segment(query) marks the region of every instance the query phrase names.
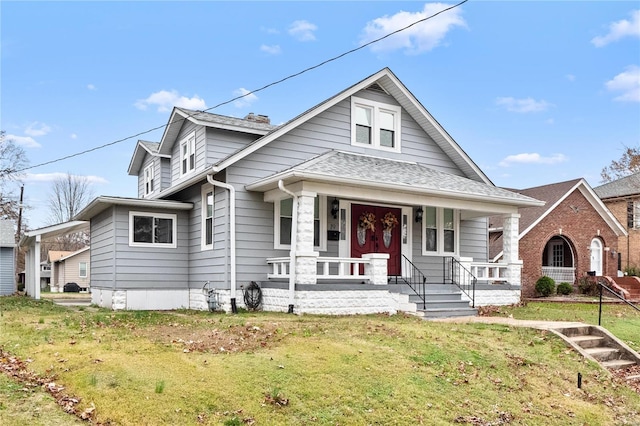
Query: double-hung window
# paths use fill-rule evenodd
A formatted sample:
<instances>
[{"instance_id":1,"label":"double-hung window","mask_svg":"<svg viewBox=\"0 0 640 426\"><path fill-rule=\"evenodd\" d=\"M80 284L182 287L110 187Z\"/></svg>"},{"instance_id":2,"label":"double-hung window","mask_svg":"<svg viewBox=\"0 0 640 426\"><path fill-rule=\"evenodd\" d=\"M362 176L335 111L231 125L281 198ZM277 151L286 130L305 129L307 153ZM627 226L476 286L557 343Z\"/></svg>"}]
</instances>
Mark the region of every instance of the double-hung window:
<instances>
[{"instance_id":1,"label":"double-hung window","mask_svg":"<svg viewBox=\"0 0 640 426\"><path fill-rule=\"evenodd\" d=\"M134 212L129 212L129 246L150 246L172 248L176 248L176 230L177 216L174 214L152 213Z\"/></svg>"},{"instance_id":2,"label":"double-hung window","mask_svg":"<svg viewBox=\"0 0 640 426\"><path fill-rule=\"evenodd\" d=\"M144 170L144 195L145 197L151 194L155 191L155 186L154 163L150 163Z\"/></svg>"},{"instance_id":3,"label":"double-hung window","mask_svg":"<svg viewBox=\"0 0 640 426\"><path fill-rule=\"evenodd\" d=\"M274 226L275 232L275 249L287 249L291 248L291 234L293 222L293 198L288 198L275 202L275 214L274 212L275 222ZM316 195L314 203L314 249L323 251L326 250L326 226L326 213L321 215L321 212L326 212L326 198L317 196Z\"/></svg>"},{"instance_id":4,"label":"double-hung window","mask_svg":"<svg viewBox=\"0 0 640 426\"><path fill-rule=\"evenodd\" d=\"M385 104L352 96L351 101L352 133L352 145L357 146L364 146L382 150L400 152L400 132L401 108L398 106Z\"/></svg>"},{"instance_id":5,"label":"double-hung window","mask_svg":"<svg viewBox=\"0 0 640 426\"><path fill-rule=\"evenodd\" d=\"M640 229L640 202L636 201L627 201L627 229Z\"/></svg>"},{"instance_id":6,"label":"double-hung window","mask_svg":"<svg viewBox=\"0 0 640 426\"><path fill-rule=\"evenodd\" d=\"M202 208L201 212L202 220L202 242L201 246L203 250L213 248L213 225L214 203L214 191L212 185L203 185L202 190Z\"/></svg>"},{"instance_id":7,"label":"double-hung window","mask_svg":"<svg viewBox=\"0 0 640 426\"><path fill-rule=\"evenodd\" d=\"M79 262L79 278L86 278L88 274L88 266L87 262Z\"/></svg>"},{"instance_id":8,"label":"double-hung window","mask_svg":"<svg viewBox=\"0 0 640 426\"><path fill-rule=\"evenodd\" d=\"M427 255L431 254L435 255L456 254L458 250L457 234L458 236L459 221L457 211L449 208L440 208L428 206L424 208L423 223L423 254Z\"/></svg>"},{"instance_id":9,"label":"double-hung window","mask_svg":"<svg viewBox=\"0 0 640 426\"><path fill-rule=\"evenodd\" d=\"M196 147L195 136L195 132L193 132L180 142L180 159L181 175L184 175L194 170L195 168L195 154Z\"/></svg>"}]
</instances>

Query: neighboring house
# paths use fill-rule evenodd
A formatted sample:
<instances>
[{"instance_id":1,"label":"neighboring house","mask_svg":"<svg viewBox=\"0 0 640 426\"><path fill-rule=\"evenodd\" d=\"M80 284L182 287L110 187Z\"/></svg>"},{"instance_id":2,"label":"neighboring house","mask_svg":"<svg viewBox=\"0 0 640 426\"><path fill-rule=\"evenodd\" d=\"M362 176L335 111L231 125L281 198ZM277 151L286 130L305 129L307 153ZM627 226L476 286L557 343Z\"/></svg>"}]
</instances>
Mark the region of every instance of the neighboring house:
<instances>
[{"instance_id":1,"label":"neighboring house","mask_svg":"<svg viewBox=\"0 0 640 426\"><path fill-rule=\"evenodd\" d=\"M620 265L619 267L622 271L629 272L630 268L640 272L640 172L593 188L595 192L618 220L625 227L626 233L620 236L618 242L620 257Z\"/></svg>"},{"instance_id":2,"label":"neighboring house","mask_svg":"<svg viewBox=\"0 0 640 426\"><path fill-rule=\"evenodd\" d=\"M77 283L83 290L89 290L90 284L90 248L89 246L74 252L66 251L49 251L48 259L51 264L51 288L52 292L63 292L64 285L68 283Z\"/></svg>"},{"instance_id":3,"label":"neighboring house","mask_svg":"<svg viewBox=\"0 0 640 426\"><path fill-rule=\"evenodd\" d=\"M51 265L48 261L44 261L40 263L40 286L41 290L47 289L48 285L50 289L51 277Z\"/></svg>"},{"instance_id":4,"label":"neighboring house","mask_svg":"<svg viewBox=\"0 0 640 426\"><path fill-rule=\"evenodd\" d=\"M511 303L519 300L521 262L518 250L518 208L541 205L541 201L494 186L490 180L387 67L277 127L265 116L250 114L243 119L174 107L160 142L138 141L127 173L138 177L138 198L98 197L73 219L90 222L92 303L115 309L208 309L203 287L213 288L220 308L232 312L244 303L242 289L256 281L261 287L264 309L302 313L356 313L416 311L416 305L397 290L396 282L406 283L423 273L430 285L471 280L462 276L458 261L477 271L491 266L505 284L490 287ZM487 218L498 215L503 219L506 251L501 264L488 265Z\"/></svg>"},{"instance_id":5,"label":"neighboring house","mask_svg":"<svg viewBox=\"0 0 640 426\"><path fill-rule=\"evenodd\" d=\"M16 248L14 225L12 221L4 220L0 220L0 295L9 295L16 292L15 258Z\"/></svg>"},{"instance_id":6,"label":"neighboring house","mask_svg":"<svg viewBox=\"0 0 640 426\"><path fill-rule=\"evenodd\" d=\"M599 198L594 191L583 178L521 190L515 190L519 193L545 202L544 206L523 207L519 209L520 217L519 244L521 257L523 261L522 280L522 297L530 297L535 295L535 283L540 277L545 275L554 279L557 283L568 282L572 284L579 278L591 273L600 276L604 275L616 277L618 273L618 238L627 235L624 228ZM499 261L503 255L502 248L502 230L499 218L490 219L490 256L493 261Z\"/></svg>"}]
</instances>

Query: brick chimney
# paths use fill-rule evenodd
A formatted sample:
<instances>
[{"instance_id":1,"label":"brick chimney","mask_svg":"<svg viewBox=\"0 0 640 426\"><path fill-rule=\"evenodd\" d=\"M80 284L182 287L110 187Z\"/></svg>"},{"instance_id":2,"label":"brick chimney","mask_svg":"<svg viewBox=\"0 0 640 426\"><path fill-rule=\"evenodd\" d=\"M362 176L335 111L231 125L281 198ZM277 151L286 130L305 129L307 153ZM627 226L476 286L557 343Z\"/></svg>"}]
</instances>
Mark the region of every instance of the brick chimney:
<instances>
[{"instance_id":1,"label":"brick chimney","mask_svg":"<svg viewBox=\"0 0 640 426\"><path fill-rule=\"evenodd\" d=\"M257 123L270 124L270 120L268 116L259 114L257 115L250 111L244 119L248 121L256 122Z\"/></svg>"}]
</instances>

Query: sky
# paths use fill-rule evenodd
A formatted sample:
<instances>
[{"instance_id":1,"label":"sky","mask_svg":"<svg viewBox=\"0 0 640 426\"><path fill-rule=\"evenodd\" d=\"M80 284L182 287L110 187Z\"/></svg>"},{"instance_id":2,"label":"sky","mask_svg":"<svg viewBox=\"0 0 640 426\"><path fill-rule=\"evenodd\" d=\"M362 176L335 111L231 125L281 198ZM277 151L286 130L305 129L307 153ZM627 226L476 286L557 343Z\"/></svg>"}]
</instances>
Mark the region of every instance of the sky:
<instances>
[{"instance_id":1,"label":"sky","mask_svg":"<svg viewBox=\"0 0 640 426\"><path fill-rule=\"evenodd\" d=\"M624 148L640 145L640 2L634 1L499 1L472 0L376 43L365 44L457 3L408 1L235 1L43 2L2 0L0 6L0 129L24 148L31 166L24 175L25 215L29 230L51 224L46 207L53 179L67 173L88 178L93 195L137 197L137 180L126 173L137 139L159 141L173 105L243 118L250 112L269 116L272 124L280 124L385 67L389 67L480 168L498 186L521 189L584 177L593 188L601 184L600 170L621 157ZM282 82L269 85L354 49L355 51ZM107 144L84 155L72 155ZM267 86L241 99L229 100Z\"/></svg>"}]
</instances>

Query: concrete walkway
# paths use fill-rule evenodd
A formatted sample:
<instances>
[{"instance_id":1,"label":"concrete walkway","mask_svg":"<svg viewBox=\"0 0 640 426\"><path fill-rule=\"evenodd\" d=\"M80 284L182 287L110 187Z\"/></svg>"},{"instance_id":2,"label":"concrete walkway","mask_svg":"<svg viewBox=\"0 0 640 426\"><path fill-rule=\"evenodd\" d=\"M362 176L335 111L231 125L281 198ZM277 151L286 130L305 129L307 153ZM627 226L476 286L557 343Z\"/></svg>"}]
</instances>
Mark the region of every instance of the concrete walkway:
<instances>
[{"instance_id":1,"label":"concrete walkway","mask_svg":"<svg viewBox=\"0 0 640 426\"><path fill-rule=\"evenodd\" d=\"M469 316L467 317L437 318L431 319L428 321L458 323L474 323L497 324L502 324L512 326L532 328L547 330L558 329L573 327L588 326L589 324L578 322L554 321L526 320L520 320L508 317Z\"/></svg>"}]
</instances>

